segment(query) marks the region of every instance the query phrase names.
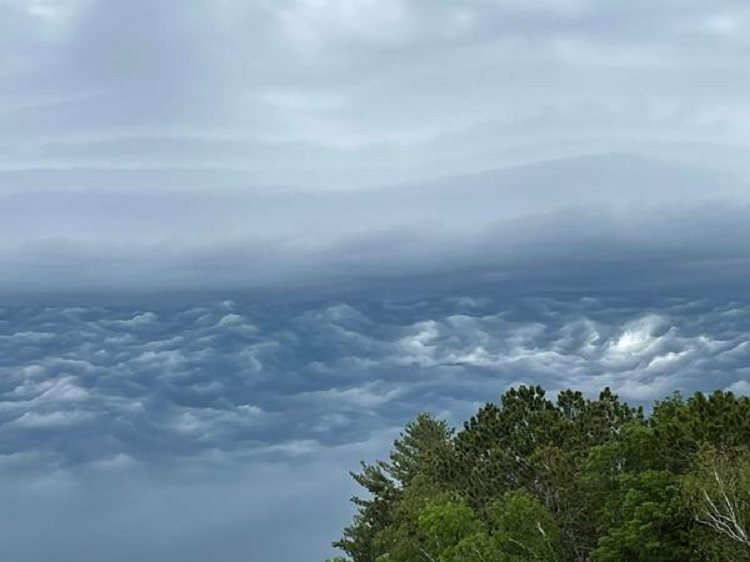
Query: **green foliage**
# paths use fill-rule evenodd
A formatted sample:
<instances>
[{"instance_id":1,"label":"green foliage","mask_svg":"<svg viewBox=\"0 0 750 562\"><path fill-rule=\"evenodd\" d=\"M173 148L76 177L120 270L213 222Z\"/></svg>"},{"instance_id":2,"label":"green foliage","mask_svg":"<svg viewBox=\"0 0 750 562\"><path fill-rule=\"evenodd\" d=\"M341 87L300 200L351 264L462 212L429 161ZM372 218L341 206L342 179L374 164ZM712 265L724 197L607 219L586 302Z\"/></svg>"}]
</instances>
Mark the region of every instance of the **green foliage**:
<instances>
[{"instance_id":1,"label":"green foliage","mask_svg":"<svg viewBox=\"0 0 750 562\"><path fill-rule=\"evenodd\" d=\"M428 504L435 501L445 494L438 489L425 474L421 474L416 476L408 487L404 489L398 500L393 506L393 524L381 531L377 538L378 549L389 562L408 562L422 560L427 547L427 540L419 524L419 516Z\"/></svg>"},{"instance_id":2,"label":"green foliage","mask_svg":"<svg viewBox=\"0 0 750 562\"><path fill-rule=\"evenodd\" d=\"M406 426L387 460L363 465L361 472L351 475L367 494L353 499L359 510L336 544L355 562L720 562L750 559L750 400L725 392L698 394L686 400L677 395L656 404L650 417L620 401L608 388L593 400L579 392L563 391L552 401L541 387L520 387L504 393L498 404L486 403L455 435L445 422L423 413ZM727 519L734 517L733 526L728 532Z\"/></svg>"},{"instance_id":3,"label":"green foliage","mask_svg":"<svg viewBox=\"0 0 750 562\"><path fill-rule=\"evenodd\" d=\"M593 559L598 562L620 562L624 560L635 562L681 562L693 559L691 553L690 536L693 525L692 517L681 499L676 476L667 471L647 470L631 474L626 473L619 476L614 490L608 496L602 512L603 525L606 530L593 554Z\"/></svg>"},{"instance_id":4,"label":"green foliage","mask_svg":"<svg viewBox=\"0 0 750 562\"><path fill-rule=\"evenodd\" d=\"M426 545L425 552L432 552L426 557L442 562L453 562L464 553L467 540L474 541L474 536L481 532L482 526L471 508L459 499L443 499L431 502L421 511L418 517L419 527L426 538Z\"/></svg>"},{"instance_id":5,"label":"green foliage","mask_svg":"<svg viewBox=\"0 0 750 562\"><path fill-rule=\"evenodd\" d=\"M368 493L366 498L354 496L351 501L360 508L352 524L344 529L342 538L333 545L342 550L356 562L374 562L389 552L389 545L394 542L404 543L402 535L409 532L409 522L415 509L408 509L417 499L414 493L404 494L411 488L417 491L426 486L427 477L421 474L429 472L434 460L448 448L451 431L446 423L429 414L420 414L413 422L409 423L394 444L389 463L381 461L374 464L361 463L362 471L350 475ZM419 479L421 485L409 486ZM400 513L401 517L395 519L395 513Z\"/></svg>"},{"instance_id":6,"label":"green foliage","mask_svg":"<svg viewBox=\"0 0 750 562\"><path fill-rule=\"evenodd\" d=\"M679 395L656 404L651 420L664 454L668 456L670 469L676 472L683 472L689 470L693 459L703 444L709 444L719 450L750 446L750 398L746 397L739 398L730 392L717 391L709 395L698 393L685 402Z\"/></svg>"},{"instance_id":7,"label":"green foliage","mask_svg":"<svg viewBox=\"0 0 750 562\"><path fill-rule=\"evenodd\" d=\"M445 421L436 419L432 414L420 413L413 422L409 422L399 438L395 442L390 457L390 463L386 465L386 469L390 476L402 486L406 486L421 472L428 469L430 463L448 450L448 442L453 432Z\"/></svg>"},{"instance_id":8,"label":"green foliage","mask_svg":"<svg viewBox=\"0 0 750 562\"><path fill-rule=\"evenodd\" d=\"M704 445L696 456L693 469L683 480L683 485L685 496L698 522L719 535L728 548L730 544L734 549L736 559L750 559L750 451L745 447L721 451L710 445Z\"/></svg>"},{"instance_id":9,"label":"green foliage","mask_svg":"<svg viewBox=\"0 0 750 562\"><path fill-rule=\"evenodd\" d=\"M501 500L494 502L489 510L492 523L493 542L499 559L508 561L545 562L553 562L562 559L560 530L554 517L537 499L527 492L519 490L506 493Z\"/></svg>"}]
</instances>

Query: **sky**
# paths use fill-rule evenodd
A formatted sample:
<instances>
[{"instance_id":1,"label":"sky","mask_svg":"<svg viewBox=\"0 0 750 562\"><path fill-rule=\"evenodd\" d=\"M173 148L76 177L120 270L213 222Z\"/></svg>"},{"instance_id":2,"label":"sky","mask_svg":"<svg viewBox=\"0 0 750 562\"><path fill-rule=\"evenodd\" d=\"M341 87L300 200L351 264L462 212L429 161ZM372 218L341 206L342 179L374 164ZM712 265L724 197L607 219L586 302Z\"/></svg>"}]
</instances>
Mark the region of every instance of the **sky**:
<instances>
[{"instance_id":1,"label":"sky","mask_svg":"<svg viewBox=\"0 0 750 562\"><path fill-rule=\"evenodd\" d=\"M456 424L514 384L542 384L553 393L571 386L592 395L607 384L633 404L715 387L750 394L750 74L750 7L742 0L203 0L0 0L0 506L5 555L15 562L193 562L212 561L323 562L351 513L349 469L384 455L404 422L428 409Z\"/></svg>"}]
</instances>

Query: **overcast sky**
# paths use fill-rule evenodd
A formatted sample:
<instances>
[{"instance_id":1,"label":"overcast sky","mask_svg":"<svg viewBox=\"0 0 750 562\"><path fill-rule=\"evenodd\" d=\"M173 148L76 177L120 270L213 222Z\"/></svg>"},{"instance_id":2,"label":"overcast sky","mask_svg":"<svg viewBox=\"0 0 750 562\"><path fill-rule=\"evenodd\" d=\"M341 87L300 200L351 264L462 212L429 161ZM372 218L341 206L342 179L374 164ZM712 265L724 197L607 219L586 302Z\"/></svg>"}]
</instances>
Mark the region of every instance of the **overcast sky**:
<instances>
[{"instance_id":1,"label":"overcast sky","mask_svg":"<svg viewBox=\"0 0 750 562\"><path fill-rule=\"evenodd\" d=\"M163 0L0 0L0 264L7 272L0 281L5 291L296 286L338 282L356 272L365 277L466 272L467 260L495 270L500 277L527 278L542 265L603 251L601 240L632 247L616 258L637 269L656 254L675 257L675 244L690 255L691 267L719 250L725 275L735 275L746 248L727 247L719 232L728 212L731 224L743 225L750 179L750 104L747 66L750 11L745 2L542 0L523 1L449 0L216 0L185 5ZM684 220L700 224L695 231L682 228Z\"/></svg>"},{"instance_id":2,"label":"overcast sky","mask_svg":"<svg viewBox=\"0 0 750 562\"><path fill-rule=\"evenodd\" d=\"M554 391L571 386L593 393L606 384L636 404L672 393L721 388L750 393L750 72L750 5L744 0L149 0L0 0L0 515L4 555L14 562L321 562L349 514L349 470L384 453L401 425L424 408L457 422L513 384L536 382Z\"/></svg>"},{"instance_id":3,"label":"overcast sky","mask_svg":"<svg viewBox=\"0 0 750 562\"><path fill-rule=\"evenodd\" d=\"M454 0L220 0L181 5L168 0L3 0L0 6L0 168L11 173L2 184L50 186L42 170L56 168L55 184L106 188L149 179L160 188L281 185L296 188L352 188L496 167L548 157L615 150L688 151L692 143L718 144L739 151L750 143L746 68L750 11L743 1L672 0L617 2L586 0L524 1Z\"/></svg>"}]
</instances>

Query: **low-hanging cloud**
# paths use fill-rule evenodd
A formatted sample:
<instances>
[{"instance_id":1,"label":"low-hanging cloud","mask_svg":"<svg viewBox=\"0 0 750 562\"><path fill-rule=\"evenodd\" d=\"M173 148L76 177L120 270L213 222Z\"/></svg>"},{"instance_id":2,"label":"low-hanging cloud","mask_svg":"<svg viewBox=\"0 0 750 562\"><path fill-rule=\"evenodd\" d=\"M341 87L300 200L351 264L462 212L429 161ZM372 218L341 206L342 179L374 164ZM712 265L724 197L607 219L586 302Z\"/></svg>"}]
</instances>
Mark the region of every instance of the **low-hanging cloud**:
<instances>
[{"instance_id":1,"label":"low-hanging cloud","mask_svg":"<svg viewBox=\"0 0 750 562\"><path fill-rule=\"evenodd\" d=\"M125 560L133 555L146 562L177 558L197 562L219 551L223 560L241 560L252 552L272 560L321 559L349 513L347 469L356 469L358 459L381 457L400 426L420 410L431 410L457 424L484 402L497 399L510 385L542 384L553 393L572 386L591 394L608 385L633 404L646 403L678 391L723 388L746 394L750 363L750 308L745 301L651 297L518 298L472 297L389 301L362 300L264 304L252 301L154 302L148 307L10 305L0 309L0 497L18 509L0 514L9 537L4 550L15 560L26 562L79 558L85 542L89 559ZM293 543L280 544L276 530L290 525L306 529ZM45 542L27 540L30 529L45 536Z\"/></svg>"},{"instance_id":2,"label":"low-hanging cloud","mask_svg":"<svg viewBox=\"0 0 750 562\"><path fill-rule=\"evenodd\" d=\"M374 284L409 291L444 286L457 287L491 283L530 290L557 289L602 290L658 290L667 286L676 291L741 289L750 253L746 243L750 202L744 181L707 168L626 155L561 160L420 184L355 192L246 192L241 190L193 191L26 191L0 195L0 263L5 273L0 285L7 292L39 291L58 292L101 290L210 289L295 292L310 298L319 286L331 291L372 291Z\"/></svg>"},{"instance_id":3,"label":"low-hanging cloud","mask_svg":"<svg viewBox=\"0 0 750 562\"><path fill-rule=\"evenodd\" d=\"M741 302L643 297L562 300L531 298L506 300L473 298L397 302L381 301L258 304L227 302L188 306L171 304L145 311L92 307L4 307L0 338L3 378L0 432L5 455L31 451L54 455L60 465L99 462L114 458L154 459L207 454L213 451L260 454L270 457L366 440L373 430L389 429L422 408L451 410L451 402L466 402L466 408L499 395L506 386L521 381L542 383L552 390L574 387L592 391L608 385L635 402L655 400L671 390L740 386L748 367L748 307Z\"/></svg>"}]
</instances>

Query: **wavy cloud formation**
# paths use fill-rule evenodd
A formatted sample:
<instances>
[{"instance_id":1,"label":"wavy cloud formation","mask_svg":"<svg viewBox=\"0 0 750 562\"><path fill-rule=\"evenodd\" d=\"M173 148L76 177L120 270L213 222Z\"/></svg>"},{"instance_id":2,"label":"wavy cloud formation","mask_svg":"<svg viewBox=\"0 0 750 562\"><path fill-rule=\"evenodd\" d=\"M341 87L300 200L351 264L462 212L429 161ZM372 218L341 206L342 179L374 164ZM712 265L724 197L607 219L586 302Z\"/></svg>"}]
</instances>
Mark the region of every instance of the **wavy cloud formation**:
<instances>
[{"instance_id":1,"label":"wavy cloud formation","mask_svg":"<svg viewBox=\"0 0 750 562\"><path fill-rule=\"evenodd\" d=\"M463 298L407 302L378 302L263 305L228 301L189 307L158 307L137 312L107 308L5 308L2 312L2 390L0 438L6 455L33 453L48 456L58 466L129 459L134 462L223 453L271 458L315 454L328 447L368 440L373 433L398 426L420 409L446 411L454 421L515 383L539 383L554 391L572 386L592 392L609 385L629 401L648 402L678 389L688 391L718 387L744 391L750 366L750 307L743 303L680 299L634 303L632 299L592 298L570 301L543 299L504 300Z\"/></svg>"},{"instance_id":2,"label":"wavy cloud formation","mask_svg":"<svg viewBox=\"0 0 750 562\"><path fill-rule=\"evenodd\" d=\"M22 562L79 556L85 540L91 559L159 561L169 557L198 562L219 548L225 561L243 560L250 550L272 560L322 559L348 513L348 470L356 468L358 459L382 456L401 425L420 410L432 410L457 424L513 384L541 384L553 392L570 386L594 393L607 384L632 403L649 402L674 392L725 388L750 393L750 306L746 301L640 298L628 297L574 299L473 297L391 301L353 301L263 304L247 300L126 307L6 306L0 310L0 471L4 476L0 491L4 504L22 506L0 517L8 536L7 553ZM296 541L279 544L273 529L289 525L305 528ZM24 538L31 527L45 535L44 544ZM63 523L49 513L69 513Z\"/></svg>"}]
</instances>

